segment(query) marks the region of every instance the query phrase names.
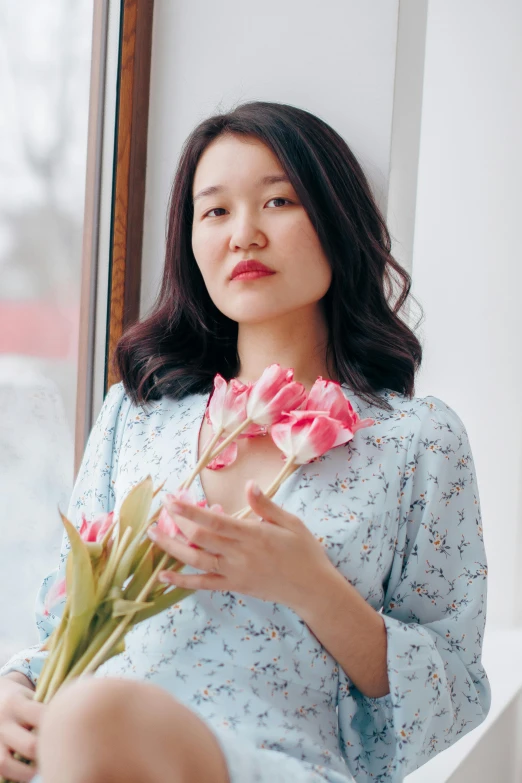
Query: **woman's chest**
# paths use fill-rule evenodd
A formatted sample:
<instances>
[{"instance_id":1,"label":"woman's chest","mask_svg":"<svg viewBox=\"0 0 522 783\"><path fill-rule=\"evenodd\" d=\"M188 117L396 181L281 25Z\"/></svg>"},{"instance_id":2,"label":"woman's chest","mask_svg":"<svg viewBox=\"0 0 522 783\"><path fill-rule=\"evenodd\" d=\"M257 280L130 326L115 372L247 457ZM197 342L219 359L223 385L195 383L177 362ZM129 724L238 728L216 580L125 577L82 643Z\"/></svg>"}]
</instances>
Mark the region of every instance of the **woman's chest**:
<instances>
[{"instance_id":1,"label":"woman's chest","mask_svg":"<svg viewBox=\"0 0 522 783\"><path fill-rule=\"evenodd\" d=\"M369 438L364 430L359 430L351 442L330 450L312 462L302 465L286 479L272 498L274 503L300 518L325 548L334 565L359 588L364 597L379 603L382 582L388 573L393 554L403 486L402 474L407 457L406 443L398 452L379 432ZM163 485L153 502L155 507L161 503L166 493L174 493L192 472L212 432L205 418L205 397L198 396L184 404L163 404L151 413L128 421L118 455L116 470L116 512L130 487L150 474L156 487ZM216 471L206 470L192 482L194 500L220 504L225 512L231 514L246 506L245 485L252 478L266 491L285 463L269 435L238 439L238 457L232 465Z\"/></svg>"},{"instance_id":2,"label":"woman's chest","mask_svg":"<svg viewBox=\"0 0 522 783\"><path fill-rule=\"evenodd\" d=\"M232 515L247 506L246 491L246 483L251 479L255 480L263 491L267 490L281 470L284 464L281 451L277 447L269 435L261 435L253 438L241 438L237 440L238 450L236 460L225 468L214 470L207 468L203 469L200 474L200 480L208 506L219 503L226 514ZM202 454L206 445L214 433L205 418L202 424L198 440L198 454Z\"/></svg>"}]
</instances>

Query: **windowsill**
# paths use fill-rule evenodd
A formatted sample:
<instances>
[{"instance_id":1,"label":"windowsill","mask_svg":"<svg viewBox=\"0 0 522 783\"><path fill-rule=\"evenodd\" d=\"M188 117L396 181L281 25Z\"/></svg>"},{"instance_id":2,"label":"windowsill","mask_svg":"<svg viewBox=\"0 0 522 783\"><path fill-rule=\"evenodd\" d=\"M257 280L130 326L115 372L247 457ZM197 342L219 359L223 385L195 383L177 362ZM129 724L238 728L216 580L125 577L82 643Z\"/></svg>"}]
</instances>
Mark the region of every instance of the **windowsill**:
<instances>
[{"instance_id":1,"label":"windowsill","mask_svg":"<svg viewBox=\"0 0 522 783\"><path fill-rule=\"evenodd\" d=\"M522 628L501 629L497 628L485 633L482 660L491 685L492 699L490 711L485 721L475 729L405 778L405 783L445 783L470 754L488 731L522 690Z\"/></svg>"}]
</instances>

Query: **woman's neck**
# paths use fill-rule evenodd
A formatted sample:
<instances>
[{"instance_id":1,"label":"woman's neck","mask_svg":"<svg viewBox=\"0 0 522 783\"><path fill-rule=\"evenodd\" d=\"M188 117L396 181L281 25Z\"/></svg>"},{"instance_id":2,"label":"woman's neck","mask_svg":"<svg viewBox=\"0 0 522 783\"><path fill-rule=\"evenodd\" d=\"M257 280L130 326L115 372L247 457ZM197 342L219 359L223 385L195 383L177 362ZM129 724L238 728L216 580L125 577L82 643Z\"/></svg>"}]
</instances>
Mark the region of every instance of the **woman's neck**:
<instances>
[{"instance_id":1,"label":"woman's neck","mask_svg":"<svg viewBox=\"0 0 522 783\"><path fill-rule=\"evenodd\" d=\"M294 370L294 380L303 384L308 391L319 376L327 380L338 380L333 369L328 367L326 360L326 352L328 340L327 326L320 310L308 308L306 312L291 313L282 318L255 324L239 323L237 348L240 361L238 379L245 383L252 383L258 380L265 368L275 363Z\"/></svg>"}]
</instances>

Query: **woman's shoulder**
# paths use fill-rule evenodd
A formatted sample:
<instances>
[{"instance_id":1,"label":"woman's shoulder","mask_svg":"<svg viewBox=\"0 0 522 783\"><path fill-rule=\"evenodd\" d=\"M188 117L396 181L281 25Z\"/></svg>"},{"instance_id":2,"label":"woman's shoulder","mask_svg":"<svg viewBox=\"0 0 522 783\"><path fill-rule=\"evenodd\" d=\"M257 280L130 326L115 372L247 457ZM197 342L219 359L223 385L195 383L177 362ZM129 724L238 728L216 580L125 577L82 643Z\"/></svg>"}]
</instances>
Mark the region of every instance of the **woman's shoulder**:
<instances>
[{"instance_id":1,"label":"woman's shoulder","mask_svg":"<svg viewBox=\"0 0 522 783\"><path fill-rule=\"evenodd\" d=\"M135 403L125 387L123 381L119 381L110 386L105 395L101 411L112 412L125 410L135 413L149 413L153 411L158 411L165 407L170 407L178 405L182 407L190 406L191 402L201 396L196 394L188 394L184 397L177 400L167 396L141 403L142 402Z\"/></svg>"},{"instance_id":2,"label":"woman's shoulder","mask_svg":"<svg viewBox=\"0 0 522 783\"><path fill-rule=\"evenodd\" d=\"M125 389L123 382L121 381L111 385L106 393L99 413L97 419L96 425L98 429L116 425L117 421L126 418L133 405L132 401Z\"/></svg>"},{"instance_id":3,"label":"woman's shoulder","mask_svg":"<svg viewBox=\"0 0 522 783\"><path fill-rule=\"evenodd\" d=\"M97 427L107 431L113 428L118 432L142 430L148 426L159 426L167 421L171 421L178 418L183 421L190 417L192 411L198 408L203 398L200 394L188 394L178 400L164 394L161 398L140 402L134 402L133 396L125 388L123 380L111 385L105 396L97 421Z\"/></svg>"},{"instance_id":4,"label":"woman's shoulder","mask_svg":"<svg viewBox=\"0 0 522 783\"><path fill-rule=\"evenodd\" d=\"M439 397L432 395L419 396L419 395L408 396L394 390L384 389L379 393L383 400L390 406L387 410L374 404L368 404L357 398L356 400L359 416L364 417L370 417L395 431L399 428L415 433L418 439L436 437L440 438L442 434L452 435L458 438L467 437L466 428L459 414L451 405Z\"/></svg>"}]
</instances>

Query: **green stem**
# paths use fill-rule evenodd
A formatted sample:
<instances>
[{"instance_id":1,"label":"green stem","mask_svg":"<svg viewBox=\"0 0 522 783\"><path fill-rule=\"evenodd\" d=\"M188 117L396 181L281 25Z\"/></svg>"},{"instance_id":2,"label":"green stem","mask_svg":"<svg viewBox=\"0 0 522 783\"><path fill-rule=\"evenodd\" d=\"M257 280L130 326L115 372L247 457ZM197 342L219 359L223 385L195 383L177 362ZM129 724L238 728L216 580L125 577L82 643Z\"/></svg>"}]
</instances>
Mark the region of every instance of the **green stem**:
<instances>
[{"instance_id":1,"label":"green stem","mask_svg":"<svg viewBox=\"0 0 522 783\"><path fill-rule=\"evenodd\" d=\"M222 434L223 430L221 429L211 438L208 444L205 448L197 464L192 472L186 480L181 484L180 489L188 489L192 483L195 477L211 460L208 458Z\"/></svg>"},{"instance_id":2,"label":"green stem","mask_svg":"<svg viewBox=\"0 0 522 783\"><path fill-rule=\"evenodd\" d=\"M134 616L137 612L133 612L126 616L116 628L105 643L92 659L81 674L85 674L93 672L104 661L104 657L120 640ZM151 576L136 599L137 603L145 600L148 595L149 591L154 584L160 571L164 568L170 557L170 554L165 553L158 564Z\"/></svg>"},{"instance_id":3,"label":"green stem","mask_svg":"<svg viewBox=\"0 0 522 783\"><path fill-rule=\"evenodd\" d=\"M215 451L211 451L223 433L223 427L217 432L209 442L197 464L190 476L181 486L182 490L190 487L196 475L213 460L253 422L248 416L244 421L239 424L236 428L218 447Z\"/></svg>"},{"instance_id":4,"label":"green stem","mask_svg":"<svg viewBox=\"0 0 522 783\"><path fill-rule=\"evenodd\" d=\"M247 417L244 421L240 423L236 429L220 444L216 451L211 454L208 462L212 461L234 440L252 423L252 418Z\"/></svg>"},{"instance_id":5,"label":"green stem","mask_svg":"<svg viewBox=\"0 0 522 783\"><path fill-rule=\"evenodd\" d=\"M273 497L285 479L301 466L290 461L285 463L281 471L268 488L263 494L269 498ZM247 506L232 515L232 516L238 519L244 519L252 510L250 506Z\"/></svg>"},{"instance_id":6,"label":"green stem","mask_svg":"<svg viewBox=\"0 0 522 783\"><path fill-rule=\"evenodd\" d=\"M100 629L97 635L78 661L73 666L64 679L62 685L76 677L80 676L95 655L105 643L115 629L115 620L109 619L104 627Z\"/></svg>"},{"instance_id":7,"label":"green stem","mask_svg":"<svg viewBox=\"0 0 522 783\"><path fill-rule=\"evenodd\" d=\"M63 637L63 632L67 622L70 608L70 596L67 596L66 601L60 622L54 631L50 641L50 646L48 650L48 654L37 682L34 699L37 701L44 701L48 686L54 672L53 661L57 660L54 653Z\"/></svg>"}]
</instances>

